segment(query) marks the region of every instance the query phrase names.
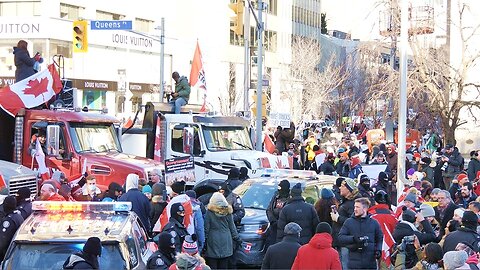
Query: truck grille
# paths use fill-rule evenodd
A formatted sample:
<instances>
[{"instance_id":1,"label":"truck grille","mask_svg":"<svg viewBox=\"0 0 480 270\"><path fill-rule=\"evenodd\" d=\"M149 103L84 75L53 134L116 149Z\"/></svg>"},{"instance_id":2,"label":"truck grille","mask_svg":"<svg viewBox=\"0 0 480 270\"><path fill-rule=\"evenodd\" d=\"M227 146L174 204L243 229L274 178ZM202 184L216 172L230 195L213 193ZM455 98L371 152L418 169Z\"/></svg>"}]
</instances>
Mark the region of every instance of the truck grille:
<instances>
[{"instance_id":1,"label":"truck grille","mask_svg":"<svg viewBox=\"0 0 480 270\"><path fill-rule=\"evenodd\" d=\"M27 187L31 190L31 194L34 195L38 194L38 183L36 178L10 178L9 183L9 189L10 195L16 195L18 190L22 187Z\"/></svg>"}]
</instances>

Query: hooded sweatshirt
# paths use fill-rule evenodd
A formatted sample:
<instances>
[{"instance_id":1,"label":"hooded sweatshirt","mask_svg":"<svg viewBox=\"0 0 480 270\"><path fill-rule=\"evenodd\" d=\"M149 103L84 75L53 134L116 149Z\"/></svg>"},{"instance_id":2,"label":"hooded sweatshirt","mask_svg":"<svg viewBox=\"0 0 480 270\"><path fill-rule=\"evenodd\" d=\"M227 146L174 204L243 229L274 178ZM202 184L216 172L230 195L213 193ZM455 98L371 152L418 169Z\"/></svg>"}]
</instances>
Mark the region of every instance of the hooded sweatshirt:
<instances>
[{"instance_id":1,"label":"hooded sweatshirt","mask_svg":"<svg viewBox=\"0 0 480 270\"><path fill-rule=\"evenodd\" d=\"M338 253L332 246L333 239L331 235L327 233L316 233L308 243L304 245L299 249L293 265L291 269L323 269L342 269Z\"/></svg>"},{"instance_id":2,"label":"hooded sweatshirt","mask_svg":"<svg viewBox=\"0 0 480 270\"><path fill-rule=\"evenodd\" d=\"M126 193L121 196L117 201L127 201L132 203L132 209L139 217L147 232L151 230L150 222L150 218L149 220L151 209L151 205L149 200L138 188L138 175L134 174L128 174L126 181Z\"/></svg>"}]
</instances>

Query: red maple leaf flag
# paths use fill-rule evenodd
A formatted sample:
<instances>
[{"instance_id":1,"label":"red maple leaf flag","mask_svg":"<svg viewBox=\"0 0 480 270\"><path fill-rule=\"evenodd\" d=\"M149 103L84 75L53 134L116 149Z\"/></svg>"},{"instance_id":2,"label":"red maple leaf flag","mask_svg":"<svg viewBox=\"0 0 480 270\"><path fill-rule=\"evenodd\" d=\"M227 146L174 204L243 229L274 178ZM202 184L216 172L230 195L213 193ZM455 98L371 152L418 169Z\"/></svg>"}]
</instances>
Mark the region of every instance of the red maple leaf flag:
<instances>
[{"instance_id":1,"label":"red maple leaf flag","mask_svg":"<svg viewBox=\"0 0 480 270\"><path fill-rule=\"evenodd\" d=\"M41 177L44 181L50 179L50 176L49 171L46 165L45 158L45 154L37 137L36 143L35 160L37 161L38 165L38 171L41 175Z\"/></svg>"},{"instance_id":2,"label":"red maple leaf flag","mask_svg":"<svg viewBox=\"0 0 480 270\"><path fill-rule=\"evenodd\" d=\"M194 54L190 75L190 85L193 87L198 86L199 89L203 89L204 94L203 95L203 104L201 110L202 112L206 111L206 89L207 91L206 85L205 72L203 66L202 56L199 45L198 41L197 40L196 48Z\"/></svg>"},{"instance_id":3,"label":"red maple leaf flag","mask_svg":"<svg viewBox=\"0 0 480 270\"><path fill-rule=\"evenodd\" d=\"M160 135L161 124L160 123L160 117L157 117L157 123L154 146L154 160L157 161L162 161L162 143Z\"/></svg>"},{"instance_id":4,"label":"red maple leaf flag","mask_svg":"<svg viewBox=\"0 0 480 270\"><path fill-rule=\"evenodd\" d=\"M54 65L50 64L47 69L41 71L23 80L9 86L0 89L0 107L14 117L20 108L33 108L49 101L53 97L61 91L62 87L61 81L58 73Z\"/></svg>"}]
</instances>

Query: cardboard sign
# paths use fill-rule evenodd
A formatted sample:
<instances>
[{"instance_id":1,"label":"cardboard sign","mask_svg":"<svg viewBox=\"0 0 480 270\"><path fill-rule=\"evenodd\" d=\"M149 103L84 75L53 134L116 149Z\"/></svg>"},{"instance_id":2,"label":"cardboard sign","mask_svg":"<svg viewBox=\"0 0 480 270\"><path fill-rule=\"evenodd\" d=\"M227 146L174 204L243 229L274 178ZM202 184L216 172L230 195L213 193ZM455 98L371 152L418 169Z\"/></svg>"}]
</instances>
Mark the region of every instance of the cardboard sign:
<instances>
[{"instance_id":1,"label":"cardboard sign","mask_svg":"<svg viewBox=\"0 0 480 270\"><path fill-rule=\"evenodd\" d=\"M283 128L290 128L291 116L289 113L270 113L269 118L269 126L276 127L280 126Z\"/></svg>"}]
</instances>

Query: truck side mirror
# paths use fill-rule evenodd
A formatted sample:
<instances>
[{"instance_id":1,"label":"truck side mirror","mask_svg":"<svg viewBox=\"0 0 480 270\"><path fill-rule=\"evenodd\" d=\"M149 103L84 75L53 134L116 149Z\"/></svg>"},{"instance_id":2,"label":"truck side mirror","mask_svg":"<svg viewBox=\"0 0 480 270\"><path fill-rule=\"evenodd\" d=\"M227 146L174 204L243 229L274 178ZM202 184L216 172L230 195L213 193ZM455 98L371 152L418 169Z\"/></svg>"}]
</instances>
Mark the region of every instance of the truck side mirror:
<instances>
[{"instance_id":1,"label":"truck side mirror","mask_svg":"<svg viewBox=\"0 0 480 270\"><path fill-rule=\"evenodd\" d=\"M59 151L60 149L59 142L60 126L58 125L49 125L48 127L47 125L46 136L46 143L47 155L54 156L58 156L60 155Z\"/></svg>"},{"instance_id":2,"label":"truck side mirror","mask_svg":"<svg viewBox=\"0 0 480 270\"><path fill-rule=\"evenodd\" d=\"M184 127L182 132L183 142L183 153L191 155L193 154L194 136L194 131L193 127Z\"/></svg>"}]
</instances>

